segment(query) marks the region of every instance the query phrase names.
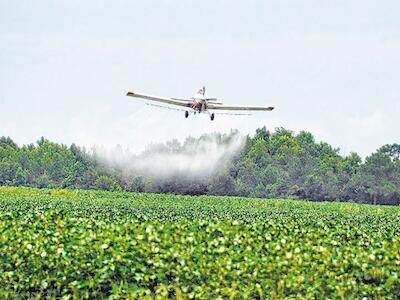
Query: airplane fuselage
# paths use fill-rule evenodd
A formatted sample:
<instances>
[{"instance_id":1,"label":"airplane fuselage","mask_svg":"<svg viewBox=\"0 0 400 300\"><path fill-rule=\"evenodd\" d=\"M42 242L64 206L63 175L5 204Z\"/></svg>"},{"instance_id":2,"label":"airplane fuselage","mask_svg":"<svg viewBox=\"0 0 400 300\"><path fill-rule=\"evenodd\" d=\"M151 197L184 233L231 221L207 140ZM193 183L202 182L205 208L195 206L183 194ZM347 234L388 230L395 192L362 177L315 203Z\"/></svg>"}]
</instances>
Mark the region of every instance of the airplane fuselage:
<instances>
[{"instance_id":1,"label":"airplane fuselage","mask_svg":"<svg viewBox=\"0 0 400 300\"><path fill-rule=\"evenodd\" d=\"M206 111L208 108L208 104L206 100L200 99L194 99L191 105L191 108L200 113L202 111Z\"/></svg>"}]
</instances>

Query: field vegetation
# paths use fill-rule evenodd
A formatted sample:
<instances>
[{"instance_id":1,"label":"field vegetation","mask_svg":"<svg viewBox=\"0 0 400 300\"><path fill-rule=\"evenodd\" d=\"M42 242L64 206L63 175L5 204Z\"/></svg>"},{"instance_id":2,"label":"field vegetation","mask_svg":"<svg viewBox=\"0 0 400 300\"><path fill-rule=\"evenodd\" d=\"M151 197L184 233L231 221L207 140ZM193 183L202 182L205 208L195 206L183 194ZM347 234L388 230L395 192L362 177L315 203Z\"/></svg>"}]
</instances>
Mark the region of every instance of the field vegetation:
<instances>
[{"instance_id":1,"label":"field vegetation","mask_svg":"<svg viewBox=\"0 0 400 300\"><path fill-rule=\"evenodd\" d=\"M60 190L7 187L0 187L0 298L62 298L66 299L99 298L145 298L210 299L219 297L232 299L323 298L400 298L400 207L327 202L319 203L289 200L273 200L230 197L196 196L76 190Z\"/></svg>"}]
</instances>

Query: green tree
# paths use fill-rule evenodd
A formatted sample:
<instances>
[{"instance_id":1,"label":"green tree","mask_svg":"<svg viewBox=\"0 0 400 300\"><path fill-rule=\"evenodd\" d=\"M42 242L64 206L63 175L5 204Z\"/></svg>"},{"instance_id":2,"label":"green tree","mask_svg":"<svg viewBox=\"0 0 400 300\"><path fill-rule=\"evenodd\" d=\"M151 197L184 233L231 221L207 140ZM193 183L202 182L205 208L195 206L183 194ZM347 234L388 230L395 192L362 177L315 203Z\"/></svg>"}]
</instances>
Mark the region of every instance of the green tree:
<instances>
[{"instance_id":1,"label":"green tree","mask_svg":"<svg viewBox=\"0 0 400 300\"><path fill-rule=\"evenodd\" d=\"M361 202L368 202L376 204L380 203L385 204L400 204L400 167L397 152L392 150L397 148L395 143L394 145L386 145L382 147L376 152L366 158L365 162L359 169L354 179L353 185L356 190L357 200Z\"/></svg>"},{"instance_id":2,"label":"green tree","mask_svg":"<svg viewBox=\"0 0 400 300\"><path fill-rule=\"evenodd\" d=\"M131 183L130 190L134 192L144 192L145 190L145 181L143 177L142 176L138 176L133 178Z\"/></svg>"},{"instance_id":3,"label":"green tree","mask_svg":"<svg viewBox=\"0 0 400 300\"><path fill-rule=\"evenodd\" d=\"M0 185L11 185L13 182L16 173L19 165L10 158L6 158L0 161Z\"/></svg>"},{"instance_id":4,"label":"green tree","mask_svg":"<svg viewBox=\"0 0 400 300\"><path fill-rule=\"evenodd\" d=\"M27 183L26 180L26 172L20 167L22 166L18 166L17 170L14 177L13 184L17 186L24 185Z\"/></svg>"},{"instance_id":5,"label":"green tree","mask_svg":"<svg viewBox=\"0 0 400 300\"><path fill-rule=\"evenodd\" d=\"M102 190L113 191L121 191L122 189L120 185L113 179L109 177L105 176L99 176L101 177L97 178L94 184L95 187Z\"/></svg>"},{"instance_id":6,"label":"green tree","mask_svg":"<svg viewBox=\"0 0 400 300\"><path fill-rule=\"evenodd\" d=\"M213 177L208 187L208 194L213 195L235 195L236 191L235 190L235 182L233 178L228 174L226 170L222 173L220 173Z\"/></svg>"},{"instance_id":7,"label":"green tree","mask_svg":"<svg viewBox=\"0 0 400 300\"><path fill-rule=\"evenodd\" d=\"M9 146L16 150L18 149L18 145L9 137L6 137L2 136L4 137L0 137L0 147L3 148L7 148L5 147Z\"/></svg>"}]
</instances>

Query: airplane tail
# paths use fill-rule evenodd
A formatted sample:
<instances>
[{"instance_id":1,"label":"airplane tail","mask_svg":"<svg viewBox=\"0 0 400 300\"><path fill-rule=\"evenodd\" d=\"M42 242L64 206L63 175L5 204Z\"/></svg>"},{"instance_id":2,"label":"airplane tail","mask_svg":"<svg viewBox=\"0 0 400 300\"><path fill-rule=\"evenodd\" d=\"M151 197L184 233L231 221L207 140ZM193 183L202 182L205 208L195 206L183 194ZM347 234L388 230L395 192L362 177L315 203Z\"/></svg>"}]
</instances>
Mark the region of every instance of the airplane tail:
<instances>
[{"instance_id":1,"label":"airplane tail","mask_svg":"<svg viewBox=\"0 0 400 300\"><path fill-rule=\"evenodd\" d=\"M205 97L205 93L206 89L204 85L202 88L200 88L194 96L193 99L202 98L200 99L206 100L210 102L213 102L215 104L222 104L221 102L217 102L217 98L207 98Z\"/></svg>"},{"instance_id":2,"label":"airplane tail","mask_svg":"<svg viewBox=\"0 0 400 300\"><path fill-rule=\"evenodd\" d=\"M200 96L202 98L204 98L205 94L205 88L204 86L198 90L195 95L195 98Z\"/></svg>"}]
</instances>

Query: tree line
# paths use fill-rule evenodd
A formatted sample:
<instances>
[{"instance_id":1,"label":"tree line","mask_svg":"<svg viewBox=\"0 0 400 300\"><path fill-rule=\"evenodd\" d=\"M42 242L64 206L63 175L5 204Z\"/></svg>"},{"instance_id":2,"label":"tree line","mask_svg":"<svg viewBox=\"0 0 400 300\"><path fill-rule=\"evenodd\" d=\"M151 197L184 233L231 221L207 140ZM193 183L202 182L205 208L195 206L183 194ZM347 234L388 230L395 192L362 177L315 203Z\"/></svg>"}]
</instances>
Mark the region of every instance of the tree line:
<instances>
[{"instance_id":1,"label":"tree line","mask_svg":"<svg viewBox=\"0 0 400 300\"><path fill-rule=\"evenodd\" d=\"M9 137L0 137L0 185L27 186L43 188L67 188L100 189L104 190L185 194L197 195L201 194L272 198L293 198L317 201L350 201L377 204L400 204L400 144L390 144L383 146L363 160L356 152L345 156L339 154L340 150L324 142L317 142L311 133L302 131L297 134L285 128L278 128L271 132L264 127L257 130L254 136L246 136L243 146L206 176L186 176L183 172L161 177L135 172L134 168L128 172L120 166L106 165L95 151L89 151L74 144L70 146L54 143L42 137L34 144L19 146ZM157 147L166 153L183 153L196 148L200 141L211 138L209 133L197 139L190 137L182 144L176 141L167 143ZM238 132L234 131L228 134L213 134L212 138L222 145L229 143ZM154 152L148 151L141 155L151 156Z\"/></svg>"}]
</instances>

